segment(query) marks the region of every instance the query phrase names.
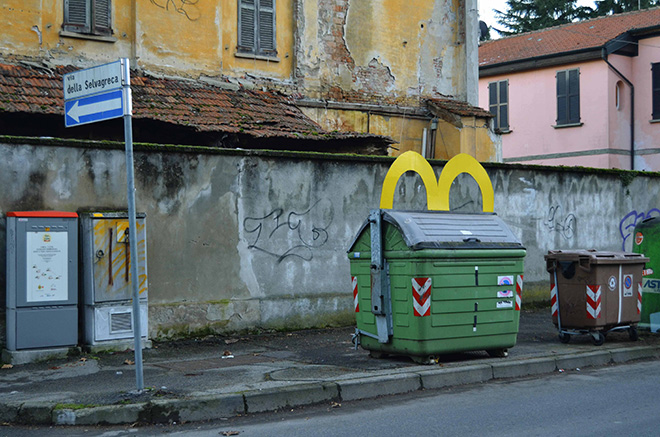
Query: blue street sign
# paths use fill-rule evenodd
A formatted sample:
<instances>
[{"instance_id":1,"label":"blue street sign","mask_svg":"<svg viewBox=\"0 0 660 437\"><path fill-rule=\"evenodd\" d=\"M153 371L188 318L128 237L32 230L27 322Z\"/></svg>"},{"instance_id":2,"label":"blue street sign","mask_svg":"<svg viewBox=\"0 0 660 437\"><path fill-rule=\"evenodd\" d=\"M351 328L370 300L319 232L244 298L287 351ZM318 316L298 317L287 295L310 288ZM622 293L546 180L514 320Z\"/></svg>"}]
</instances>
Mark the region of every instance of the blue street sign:
<instances>
[{"instance_id":1,"label":"blue street sign","mask_svg":"<svg viewBox=\"0 0 660 437\"><path fill-rule=\"evenodd\" d=\"M121 117L124 115L124 105L123 92L122 89L82 98L65 101L65 127L70 127Z\"/></svg>"}]
</instances>

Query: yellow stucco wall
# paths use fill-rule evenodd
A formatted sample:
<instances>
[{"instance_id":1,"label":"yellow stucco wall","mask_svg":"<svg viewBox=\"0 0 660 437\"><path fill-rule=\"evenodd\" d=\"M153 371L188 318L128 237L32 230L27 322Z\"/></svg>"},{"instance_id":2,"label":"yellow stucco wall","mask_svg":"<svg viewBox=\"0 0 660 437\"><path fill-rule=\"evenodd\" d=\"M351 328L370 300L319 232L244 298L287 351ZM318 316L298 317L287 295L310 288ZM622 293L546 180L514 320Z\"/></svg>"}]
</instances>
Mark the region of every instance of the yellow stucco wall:
<instances>
[{"instance_id":1,"label":"yellow stucco wall","mask_svg":"<svg viewBox=\"0 0 660 437\"><path fill-rule=\"evenodd\" d=\"M396 156L410 150L422 153L423 129L427 128L427 135L431 135L431 118L425 119L416 117L392 116L373 114L363 111L320 108L302 108L306 115L316 121L325 129L331 131L348 131L369 133L388 136L397 142L390 150L390 156ZM485 119L472 117L461 117L462 128L442 120L437 120L437 128L435 142L435 152L432 158L446 160L460 153L468 153L480 161L495 161L497 154L497 145L492 139Z\"/></svg>"},{"instance_id":2,"label":"yellow stucco wall","mask_svg":"<svg viewBox=\"0 0 660 437\"><path fill-rule=\"evenodd\" d=\"M137 58L139 66L151 71L193 77L202 74L211 76L224 75L240 77L248 73L278 79L288 79L292 76L294 23L293 12L293 0L280 0L276 2L278 59L263 60L236 57L238 11L236 0L200 0L193 2L178 0L112 0L112 38L75 38L61 32L64 12L63 0L5 0L0 3L0 11L6 23L0 39L0 52L8 56L45 57L55 64L81 66L113 61L121 57Z\"/></svg>"}]
</instances>

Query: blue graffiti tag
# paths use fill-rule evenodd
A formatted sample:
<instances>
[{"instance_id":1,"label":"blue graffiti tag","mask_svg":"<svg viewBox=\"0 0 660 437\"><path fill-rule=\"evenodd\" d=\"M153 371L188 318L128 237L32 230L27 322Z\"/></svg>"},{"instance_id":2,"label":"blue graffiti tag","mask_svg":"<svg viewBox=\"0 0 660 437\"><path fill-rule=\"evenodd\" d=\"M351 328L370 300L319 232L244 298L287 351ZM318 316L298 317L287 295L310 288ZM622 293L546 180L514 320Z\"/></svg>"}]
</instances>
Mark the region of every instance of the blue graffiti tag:
<instances>
[{"instance_id":1,"label":"blue graffiti tag","mask_svg":"<svg viewBox=\"0 0 660 437\"><path fill-rule=\"evenodd\" d=\"M646 212L639 212L635 210L629 212L621 221L619 227L621 236L623 240L622 245L622 250L626 251L625 250L626 243L627 239L631 236L637 223L640 221L653 217L660 217L660 209L653 208Z\"/></svg>"}]
</instances>

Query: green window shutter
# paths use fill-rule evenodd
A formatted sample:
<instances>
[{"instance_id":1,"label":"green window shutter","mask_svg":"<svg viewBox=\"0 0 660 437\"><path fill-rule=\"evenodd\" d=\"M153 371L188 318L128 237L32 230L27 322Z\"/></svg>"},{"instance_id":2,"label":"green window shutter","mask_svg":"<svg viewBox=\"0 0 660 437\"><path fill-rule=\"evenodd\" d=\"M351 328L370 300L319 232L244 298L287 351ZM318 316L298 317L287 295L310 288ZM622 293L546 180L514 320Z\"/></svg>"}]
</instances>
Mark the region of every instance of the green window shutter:
<instances>
[{"instance_id":1,"label":"green window shutter","mask_svg":"<svg viewBox=\"0 0 660 437\"><path fill-rule=\"evenodd\" d=\"M256 44L256 9L255 0L239 0L238 35L238 51L241 52L256 53L257 49Z\"/></svg>"},{"instance_id":2,"label":"green window shutter","mask_svg":"<svg viewBox=\"0 0 660 437\"><path fill-rule=\"evenodd\" d=\"M651 71L652 71L652 119L656 120L660 118L660 63L653 63Z\"/></svg>"},{"instance_id":3,"label":"green window shutter","mask_svg":"<svg viewBox=\"0 0 660 437\"><path fill-rule=\"evenodd\" d=\"M275 23L275 0L259 0L258 29L259 40L258 49L258 53L265 55L275 55L276 51L275 34L276 30Z\"/></svg>"},{"instance_id":4,"label":"green window shutter","mask_svg":"<svg viewBox=\"0 0 660 437\"><path fill-rule=\"evenodd\" d=\"M89 9L89 0L64 0L64 21L63 26L64 30L81 33L90 33L91 27Z\"/></svg>"},{"instance_id":5,"label":"green window shutter","mask_svg":"<svg viewBox=\"0 0 660 437\"><path fill-rule=\"evenodd\" d=\"M580 123L580 110L579 75L580 74L578 69L568 70L568 124Z\"/></svg>"},{"instance_id":6,"label":"green window shutter","mask_svg":"<svg viewBox=\"0 0 660 437\"><path fill-rule=\"evenodd\" d=\"M558 71L556 77L556 83L557 105L557 115L556 124L559 125L568 124L568 115L567 104L568 100L567 91L567 76L566 71Z\"/></svg>"},{"instance_id":7,"label":"green window shutter","mask_svg":"<svg viewBox=\"0 0 660 437\"><path fill-rule=\"evenodd\" d=\"M494 123L495 129L499 128L498 114L497 87L497 82L490 82L489 85L489 111L495 116Z\"/></svg>"},{"instance_id":8,"label":"green window shutter","mask_svg":"<svg viewBox=\"0 0 660 437\"><path fill-rule=\"evenodd\" d=\"M501 81L489 83L489 111L495 115L494 124L495 129L508 130L509 126L508 119L508 80L503 80Z\"/></svg>"},{"instance_id":9,"label":"green window shutter","mask_svg":"<svg viewBox=\"0 0 660 437\"><path fill-rule=\"evenodd\" d=\"M500 104L499 123L499 128L503 130L508 130L509 126L508 119L508 80L504 80L499 82L499 100Z\"/></svg>"},{"instance_id":10,"label":"green window shutter","mask_svg":"<svg viewBox=\"0 0 660 437\"><path fill-rule=\"evenodd\" d=\"M111 0L95 0L93 6L94 28L94 33L99 34L105 35L109 35L112 33L111 28Z\"/></svg>"}]
</instances>

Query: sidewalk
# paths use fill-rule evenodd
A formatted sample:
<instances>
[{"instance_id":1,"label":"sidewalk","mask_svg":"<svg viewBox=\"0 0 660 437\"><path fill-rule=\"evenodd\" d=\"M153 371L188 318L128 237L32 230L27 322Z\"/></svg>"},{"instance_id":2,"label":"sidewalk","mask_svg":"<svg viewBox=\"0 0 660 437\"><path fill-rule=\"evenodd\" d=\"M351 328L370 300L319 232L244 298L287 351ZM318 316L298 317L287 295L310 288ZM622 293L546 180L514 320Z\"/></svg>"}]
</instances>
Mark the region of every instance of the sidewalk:
<instances>
[{"instance_id":1,"label":"sidewalk","mask_svg":"<svg viewBox=\"0 0 660 437\"><path fill-rule=\"evenodd\" d=\"M630 342L627 332L610 332L604 345L599 347L593 345L589 336L573 336L569 344L559 343L548 309L537 311L522 311L517 345L509 351L509 358L490 358L482 351L443 356L437 365L418 365L404 357L373 359L362 349L355 350L351 342L352 328L313 330L161 343L143 353L145 391L137 395L132 351L94 356L88 355L62 360L16 366L0 370L0 422L10 423L75 425L180 422L218 419L239 414L262 412L323 402L332 403L500 379L577 370L584 367L623 363L636 360L660 358L660 335L641 331L639 342Z\"/></svg>"}]
</instances>

